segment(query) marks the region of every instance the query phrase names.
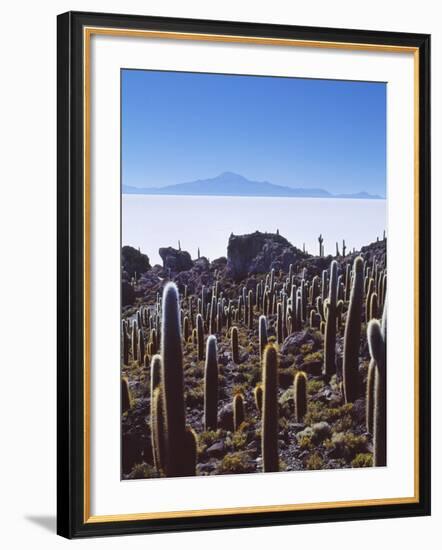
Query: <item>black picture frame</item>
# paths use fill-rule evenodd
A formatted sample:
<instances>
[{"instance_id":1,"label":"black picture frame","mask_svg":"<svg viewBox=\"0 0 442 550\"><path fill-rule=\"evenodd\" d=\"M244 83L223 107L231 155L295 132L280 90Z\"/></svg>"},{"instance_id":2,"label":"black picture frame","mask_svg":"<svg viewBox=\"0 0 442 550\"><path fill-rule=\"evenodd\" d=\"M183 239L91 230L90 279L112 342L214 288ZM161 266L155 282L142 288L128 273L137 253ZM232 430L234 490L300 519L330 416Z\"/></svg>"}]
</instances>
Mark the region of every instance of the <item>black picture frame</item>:
<instances>
[{"instance_id":1,"label":"black picture frame","mask_svg":"<svg viewBox=\"0 0 442 550\"><path fill-rule=\"evenodd\" d=\"M57 533L68 538L145 533L261 526L430 515L430 322L431 314L430 279L430 35L417 34L263 24L93 13L69 12L58 16L57 61L57 121L58 143L57 147L58 211L58 277L57 300L58 304L57 355L57 432L58 436ZM419 439L418 500L412 503L350 506L327 509L231 514L161 519L118 520L102 522L88 522L85 517L84 420L85 389L84 384L84 236L84 82L83 29L88 26L190 33L197 33L334 42L345 44L385 45L415 48L419 63L419 124L418 131L419 153L419 223L418 227L419 249L418 265L419 275Z\"/></svg>"}]
</instances>

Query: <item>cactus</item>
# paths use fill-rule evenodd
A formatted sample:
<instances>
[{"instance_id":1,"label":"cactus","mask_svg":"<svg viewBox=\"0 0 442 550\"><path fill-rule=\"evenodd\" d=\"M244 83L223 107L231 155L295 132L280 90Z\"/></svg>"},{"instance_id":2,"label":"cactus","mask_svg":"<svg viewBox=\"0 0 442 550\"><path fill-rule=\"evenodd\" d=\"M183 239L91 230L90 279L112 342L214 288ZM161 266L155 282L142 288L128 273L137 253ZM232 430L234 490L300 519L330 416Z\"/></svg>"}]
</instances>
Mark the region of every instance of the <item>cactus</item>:
<instances>
[{"instance_id":1,"label":"cactus","mask_svg":"<svg viewBox=\"0 0 442 550\"><path fill-rule=\"evenodd\" d=\"M371 277L367 285L367 289L365 307L365 316L367 325L371 318L370 313L371 297L375 290L375 280Z\"/></svg>"},{"instance_id":2,"label":"cactus","mask_svg":"<svg viewBox=\"0 0 442 550\"><path fill-rule=\"evenodd\" d=\"M244 399L242 394L239 393L234 396L233 401L233 419L234 431L237 431L239 429L245 418Z\"/></svg>"},{"instance_id":3,"label":"cactus","mask_svg":"<svg viewBox=\"0 0 442 550\"><path fill-rule=\"evenodd\" d=\"M215 334L217 329L217 304L216 297L212 295L212 298L210 306L210 334Z\"/></svg>"},{"instance_id":4,"label":"cactus","mask_svg":"<svg viewBox=\"0 0 442 550\"><path fill-rule=\"evenodd\" d=\"M217 341L215 336L211 335L207 341L206 357L204 379L204 425L206 431L217 429L218 390L218 372L217 349Z\"/></svg>"},{"instance_id":5,"label":"cactus","mask_svg":"<svg viewBox=\"0 0 442 550\"><path fill-rule=\"evenodd\" d=\"M174 283L169 282L164 288L163 293L162 322L161 358L162 368L162 379L164 402L166 453L165 469L167 477L173 477L185 475L183 467L183 451L186 441L186 435L183 368L182 339L180 326L178 289Z\"/></svg>"},{"instance_id":6,"label":"cactus","mask_svg":"<svg viewBox=\"0 0 442 550\"><path fill-rule=\"evenodd\" d=\"M204 359L204 330L203 319L201 314L197 314L196 322L197 338L198 360L200 361Z\"/></svg>"},{"instance_id":7,"label":"cactus","mask_svg":"<svg viewBox=\"0 0 442 550\"><path fill-rule=\"evenodd\" d=\"M191 427L187 426L185 431L184 444L182 455L182 476L196 476L197 443L197 437L195 432Z\"/></svg>"},{"instance_id":8,"label":"cactus","mask_svg":"<svg viewBox=\"0 0 442 550\"><path fill-rule=\"evenodd\" d=\"M323 241L324 240L321 233L319 237L318 236L319 248L319 255L321 258L324 254Z\"/></svg>"},{"instance_id":9,"label":"cactus","mask_svg":"<svg viewBox=\"0 0 442 550\"><path fill-rule=\"evenodd\" d=\"M294 381L294 390L295 418L295 422L302 423L305 415L307 411L307 378L306 374L302 370L296 374Z\"/></svg>"},{"instance_id":10,"label":"cactus","mask_svg":"<svg viewBox=\"0 0 442 550\"><path fill-rule=\"evenodd\" d=\"M138 345L137 338L137 327L135 321L132 325L131 344L132 352L132 356L133 362L137 360Z\"/></svg>"},{"instance_id":11,"label":"cactus","mask_svg":"<svg viewBox=\"0 0 442 550\"><path fill-rule=\"evenodd\" d=\"M268 344L264 351L263 366L263 401L262 424L262 440L263 472L270 472L279 471L278 436L278 402L277 398L278 384L278 359L276 347L272 344Z\"/></svg>"},{"instance_id":12,"label":"cactus","mask_svg":"<svg viewBox=\"0 0 442 550\"><path fill-rule=\"evenodd\" d=\"M253 294L252 290L249 290L248 295L248 327L249 329L253 329L254 311Z\"/></svg>"},{"instance_id":13,"label":"cactus","mask_svg":"<svg viewBox=\"0 0 442 550\"><path fill-rule=\"evenodd\" d=\"M366 431L371 434L373 433L373 424L374 402L374 392L375 370L375 361L371 358L368 369L366 387Z\"/></svg>"},{"instance_id":14,"label":"cactus","mask_svg":"<svg viewBox=\"0 0 442 550\"><path fill-rule=\"evenodd\" d=\"M150 339L151 341L151 353L152 355L157 353L158 351L158 347L157 332L155 328L154 327L151 331Z\"/></svg>"},{"instance_id":15,"label":"cactus","mask_svg":"<svg viewBox=\"0 0 442 550\"><path fill-rule=\"evenodd\" d=\"M351 285L351 266L349 262L346 266L345 283L344 282L345 287L344 298L345 302L348 302L349 300Z\"/></svg>"},{"instance_id":16,"label":"cactus","mask_svg":"<svg viewBox=\"0 0 442 550\"><path fill-rule=\"evenodd\" d=\"M132 400L130 391L127 379L123 377L121 379L121 407L122 413L126 412L131 408L132 404Z\"/></svg>"},{"instance_id":17,"label":"cactus","mask_svg":"<svg viewBox=\"0 0 442 550\"><path fill-rule=\"evenodd\" d=\"M165 470L165 464L166 460L165 453L165 433L163 399L161 387L156 387L153 392L151 399L151 414L150 419L152 452L155 469L160 473Z\"/></svg>"},{"instance_id":18,"label":"cactus","mask_svg":"<svg viewBox=\"0 0 442 550\"><path fill-rule=\"evenodd\" d=\"M282 316L282 304L278 302L277 307L277 316L276 329L277 343L280 344L283 342L283 337Z\"/></svg>"},{"instance_id":19,"label":"cactus","mask_svg":"<svg viewBox=\"0 0 442 550\"><path fill-rule=\"evenodd\" d=\"M340 310L342 307L342 302L337 302L337 280L338 282L337 271L338 265L335 260L331 262L330 271L329 295L324 305L326 321L325 329L324 352L324 363L323 374L329 379L336 371L336 338L337 318L340 314Z\"/></svg>"},{"instance_id":20,"label":"cactus","mask_svg":"<svg viewBox=\"0 0 442 550\"><path fill-rule=\"evenodd\" d=\"M311 298L310 303L312 307L314 307L316 303L317 298L319 295L319 291L320 283L319 278L317 275L313 277L311 285Z\"/></svg>"},{"instance_id":21,"label":"cactus","mask_svg":"<svg viewBox=\"0 0 442 550\"><path fill-rule=\"evenodd\" d=\"M255 386L254 391L255 404L257 409L260 415L262 413L263 397L263 388L262 383L260 383Z\"/></svg>"},{"instance_id":22,"label":"cactus","mask_svg":"<svg viewBox=\"0 0 442 550\"><path fill-rule=\"evenodd\" d=\"M128 366L129 362L129 339L127 334L126 325L126 324L123 320L122 325L122 342L123 360L123 364Z\"/></svg>"},{"instance_id":23,"label":"cactus","mask_svg":"<svg viewBox=\"0 0 442 550\"><path fill-rule=\"evenodd\" d=\"M321 295L322 302L324 302L325 301L327 293L327 270L323 270L322 273Z\"/></svg>"},{"instance_id":24,"label":"cactus","mask_svg":"<svg viewBox=\"0 0 442 550\"><path fill-rule=\"evenodd\" d=\"M373 414L373 466L386 466L386 365L387 325L387 309L385 307L381 326L378 320L371 320L367 329L367 337L369 345L370 354L375 363L374 395Z\"/></svg>"},{"instance_id":25,"label":"cactus","mask_svg":"<svg viewBox=\"0 0 442 550\"><path fill-rule=\"evenodd\" d=\"M239 356L238 335L238 330L236 326L233 326L231 330L231 339L232 357L233 361L235 364L239 364L240 360Z\"/></svg>"},{"instance_id":26,"label":"cactus","mask_svg":"<svg viewBox=\"0 0 442 550\"><path fill-rule=\"evenodd\" d=\"M320 328L321 318L319 314L316 311L312 310L311 309L310 316L310 327L313 329L318 329Z\"/></svg>"},{"instance_id":27,"label":"cactus","mask_svg":"<svg viewBox=\"0 0 442 550\"><path fill-rule=\"evenodd\" d=\"M264 350L268 342L267 327L267 320L265 316L262 314L259 318L259 342L260 356L260 360L262 361Z\"/></svg>"},{"instance_id":28,"label":"cactus","mask_svg":"<svg viewBox=\"0 0 442 550\"><path fill-rule=\"evenodd\" d=\"M348 311L347 314L344 338L343 369L344 394L346 402L354 402L358 396L359 388L359 353L361 329L361 318L363 301L364 281L364 276L363 271L364 265L362 257L358 256L354 261L353 270L353 280Z\"/></svg>"},{"instance_id":29,"label":"cactus","mask_svg":"<svg viewBox=\"0 0 442 550\"><path fill-rule=\"evenodd\" d=\"M138 340L137 360L140 366L144 363L143 362L145 351L144 341L142 329L140 328L138 331L138 336L137 340Z\"/></svg>"},{"instance_id":30,"label":"cactus","mask_svg":"<svg viewBox=\"0 0 442 550\"><path fill-rule=\"evenodd\" d=\"M378 302L378 296L376 292L372 292L370 301L369 310L369 320L373 319L378 318L379 313Z\"/></svg>"}]
</instances>

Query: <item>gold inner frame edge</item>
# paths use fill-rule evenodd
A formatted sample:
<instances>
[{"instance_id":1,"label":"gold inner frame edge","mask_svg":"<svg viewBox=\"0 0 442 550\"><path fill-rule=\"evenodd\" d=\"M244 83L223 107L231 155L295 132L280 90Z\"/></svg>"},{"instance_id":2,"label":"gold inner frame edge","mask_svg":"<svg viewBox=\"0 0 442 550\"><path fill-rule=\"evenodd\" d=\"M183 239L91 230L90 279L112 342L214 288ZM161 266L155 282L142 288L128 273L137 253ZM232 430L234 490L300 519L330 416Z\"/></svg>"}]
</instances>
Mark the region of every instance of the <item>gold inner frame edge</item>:
<instances>
[{"instance_id":1,"label":"gold inner frame edge","mask_svg":"<svg viewBox=\"0 0 442 550\"><path fill-rule=\"evenodd\" d=\"M328 509L381 505L411 504L419 502L419 306L419 123L419 49L416 47L373 44L253 37L199 33L188 33L85 26L83 30L83 50L84 84L83 91L84 113L84 156L83 160L84 172L84 425L83 429L84 441L84 523L101 523L121 521L151 520L238 514ZM115 36L136 37L233 43L247 43L260 45L372 51L377 52L413 53L414 69L414 314L414 338L415 342L414 365L414 495L409 497L275 505L141 513L132 513L109 515L91 515L90 450L90 266L90 80L90 41L93 34Z\"/></svg>"}]
</instances>

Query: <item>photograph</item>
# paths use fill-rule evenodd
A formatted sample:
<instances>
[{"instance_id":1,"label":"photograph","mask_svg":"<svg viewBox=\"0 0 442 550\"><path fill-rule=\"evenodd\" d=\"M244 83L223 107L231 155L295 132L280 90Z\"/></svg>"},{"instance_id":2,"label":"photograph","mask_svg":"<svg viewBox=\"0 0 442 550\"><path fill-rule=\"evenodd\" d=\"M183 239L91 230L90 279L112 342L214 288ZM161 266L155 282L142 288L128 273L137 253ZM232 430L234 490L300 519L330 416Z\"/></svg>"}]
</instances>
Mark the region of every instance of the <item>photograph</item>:
<instances>
[{"instance_id":1,"label":"photograph","mask_svg":"<svg viewBox=\"0 0 442 550\"><path fill-rule=\"evenodd\" d=\"M121 68L121 347L121 480L380 467L387 466L387 393L386 389L388 192L387 187L387 82L377 82Z\"/></svg>"}]
</instances>

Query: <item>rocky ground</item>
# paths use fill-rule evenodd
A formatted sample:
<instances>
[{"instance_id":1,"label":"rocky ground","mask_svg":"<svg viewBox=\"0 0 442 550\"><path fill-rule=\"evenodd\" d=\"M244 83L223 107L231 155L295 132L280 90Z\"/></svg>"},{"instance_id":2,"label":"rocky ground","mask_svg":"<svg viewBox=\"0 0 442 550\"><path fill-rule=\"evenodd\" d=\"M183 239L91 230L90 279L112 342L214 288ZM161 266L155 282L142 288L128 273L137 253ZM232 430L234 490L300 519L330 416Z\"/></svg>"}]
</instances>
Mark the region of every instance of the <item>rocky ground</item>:
<instances>
[{"instance_id":1,"label":"rocky ground","mask_svg":"<svg viewBox=\"0 0 442 550\"><path fill-rule=\"evenodd\" d=\"M302 330L289 334L279 348L279 454L281 471L359 467L372 466L372 438L366 430L365 409L365 386L369 357L364 324L361 337L360 358L360 397L352 403L344 403L342 388L342 361L343 339L348 302L344 302L344 308L336 339L336 374L328 381L322 374L324 347L322 331L310 327L307 317ZM308 280L328 269L333 258L338 262L341 273L345 273L345 268L360 253L370 266L374 259L379 267L386 268L386 240L380 240L350 254L324 257L311 256L294 247L281 235L256 233L248 236L230 236L227 257L210 262L204 257L192 260L187 252L171 248L159 249L164 265L151 267L146 256L128 246L123 248L122 318L132 320L140 306L155 307L158 296L167 280L173 280L182 293L187 286L187 296L200 296L202 287L210 288L217 282L226 299L236 300L244 287L251 290L275 268L276 285L283 286L291 263L297 280L304 277ZM196 348L190 339L183 345L185 369L184 373L187 423L194 429L198 438L197 475L244 473L262 471L260 412L255 403L254 390L261 380L261 367L258 334L258 312L256 312L253 329L248 328L242 321L233 323L239 328L240 364L233 363L229 330L225 328L217 334L219 373L218 431L208 432L203 429L203 403L204 361L198 361ZM123 479L154 477L160 475L153 466L149 421L150 413L150 367L130 359L129 364L122 367L122 374L127 378L132 399L132 407L122 415L122 459ZM308 375L308 409L302 424L294 421L293 378L300 369ZM232 397L241 392L245 398L246 417L239 430L233 431ZM276 337L276 314L267 316L269 340Z\"/></svg>"}]
</instances>

